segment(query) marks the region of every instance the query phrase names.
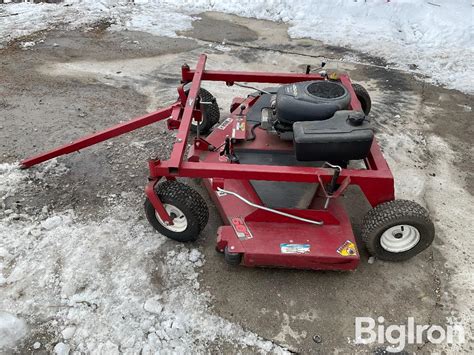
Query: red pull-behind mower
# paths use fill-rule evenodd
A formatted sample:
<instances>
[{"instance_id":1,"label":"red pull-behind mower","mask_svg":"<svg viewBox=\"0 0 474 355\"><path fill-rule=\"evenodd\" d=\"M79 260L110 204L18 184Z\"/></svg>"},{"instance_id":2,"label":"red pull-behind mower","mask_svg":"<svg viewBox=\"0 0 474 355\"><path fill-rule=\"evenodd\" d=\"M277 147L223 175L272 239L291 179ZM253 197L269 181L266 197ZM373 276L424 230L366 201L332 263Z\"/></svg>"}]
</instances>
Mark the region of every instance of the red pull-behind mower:
<instances>
[{"instance_id":1,"label":"red pull-behind mower","mask_svg":"<svg viewBox=\"0 0 474 355\"><path fill-rule=\"evenodd\" d=\"M415 202L395 199L393 177L377 143L370 123L367 119L371 106L370 97L364 88L351 82L347 75L341 74L283 73L216 71L205 70L206 56L201 54L195 71L184 65L182 69L182 84L178 89L178 100L171 106L78 140L70 144L23 161L22 166L26 168L55 157L73 152L167 118L169 130L178 130L170 160L149 160L150 180L145 189L146 194L145 211L150 224L162 234L177 241L186 242L196 240L208 221L208 207L199 193L175 178L201 178L222 217L223 225L217 229L217 250L223 252L227 263L249 266L270 266L309 269L351 270L356 268L360 258L350 221L340 198L350 184L358 185L372 207L362 222L362 238L370 254L380 259L393 261L406 260L426 249L434 239L434 228L426 210ZM247 87L253 91L245 98L234 98L229 116L219 123L219 109L215 98L200 85L206 80ZM281 85L260 90L238 82L271 83ZM195 132L191 147L185 158L190 130ZM362 161L364 168L350 168L349 161Z\"/></svg>"}]
</instances>

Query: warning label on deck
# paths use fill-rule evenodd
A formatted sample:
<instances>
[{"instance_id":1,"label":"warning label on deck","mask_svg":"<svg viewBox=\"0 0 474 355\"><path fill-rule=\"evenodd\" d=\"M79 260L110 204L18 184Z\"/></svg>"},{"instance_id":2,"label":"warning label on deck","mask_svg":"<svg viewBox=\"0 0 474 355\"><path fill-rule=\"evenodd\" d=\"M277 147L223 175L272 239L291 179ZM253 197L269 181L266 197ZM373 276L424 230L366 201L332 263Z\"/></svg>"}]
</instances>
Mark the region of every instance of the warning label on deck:
<instances>
[{"instance_id":1,"label":"warning label on deck","mask_svg":"<svg viewBox=\"0 0 474 355\"><path fill-rule=\"evenodd\" d=\"M242 119L237 119L236 125L235 128L237 131L245 131L245 127L246 127L245 121Z\"/></svg>"},{"instance_id":2,"label":"warning label on deck","mask_svg":"<svg viewBox=\"0 0 474 355\"><path fill-rule=\"evenodd\" d=\"M280 244L281 253L286 254L303 254L310 253L310 244L291 244L284 243Z\"/></svg>"},{"instance_id":3,"label":"warning label on deck","mask_svg":"<svg viewBox=\"0 0 474 355\"><path fill-rule=\"evenodd\" d=\"M357 249L354 243L349 240L348 240L338 248L337 251L340 255L345 256L353 256L357 254Z\"/></svg>"},{"instance_id":4,"label":"warning label on deck","mask_svg":"<svg viewBox=\"0 0 474 355\"><path fill-rule=\"evenodd\" d=\"M226 129L233 120L233 119L229 117L230 118L228 118L221 123L217 128L221 130L222 130Z\"/></svg>"}]
</instances>

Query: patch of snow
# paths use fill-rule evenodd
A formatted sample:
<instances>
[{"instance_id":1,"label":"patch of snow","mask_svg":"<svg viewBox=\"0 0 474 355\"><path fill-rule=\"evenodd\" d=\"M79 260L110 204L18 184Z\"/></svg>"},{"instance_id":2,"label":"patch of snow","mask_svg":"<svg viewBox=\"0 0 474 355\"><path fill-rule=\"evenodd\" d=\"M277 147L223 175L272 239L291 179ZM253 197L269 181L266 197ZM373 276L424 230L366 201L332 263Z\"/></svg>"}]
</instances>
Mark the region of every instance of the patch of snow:
<instances>
[{"instance_id":1,"label":"patch of snow","mask_svg":"<svg viewBox=\"0 0 474 355\"><path fill-rule=\"evenodd\" d=\"M40 348L41 347L41 343L40 342L36 342L33 344L33 348L36 350Z\"/></svg>"},{"instance_id":2,"label":"patch of snow","mask_svg":"<svg viewBox=\"0 0 474 355\"><path fill-rule=\"evenodd\" d=\"M62 334L63 339L67 340L72 338L74 336L76 329L76 327L74 326L69 326L62 330L61 334Z\"/></svg>"},{"instance_id":3,"label":"patch of snow","mask_svg":"<svg viewBox=\"0 0 474 355\"><path fill-rule=\"evenodd\" d=\"M37 215L15 220L0 216L0 257L1 271L6 281L0 289L0 310L10 310L23 319L9 316L17 325L15 333L0 333L0 338L7 347L15 345L24 336L25 322L36 325L31 332L42 326L47 327L49 333L58 335L41 346L60 355L72 352L113 354L124 353L205 353L209 343L230 345L238 349L251 348L257 351L271 350L276 353L285 353L283 349L234 323L218 316L211 309L211 294L200 290L197 268L203 264L203 256L198 250L179 245L166 254L160 247L167 239L153 230L143 218L138 202L143 196L133 192L125 198L119 197L112 198L110 204L96 211L97 220L83 219L72 211L57 212L49 211L50 216ZM11 193L9 189L20 191L37 171L21 171L19 176L13 166L1 165L0 181L7 182L8 190L3 186L0 196ZM32 230L42 231L36 237L32 237Z\"/></svg>"},{"instance_id":4,"label":"patch of snow","mask_svg":"<svg viewBox=\"0 0 474 355\"><path fill-rule=\"evenodd\" d=\"M19 166L16 164L1 163L0 166L0 197L3 201L14 193L18 184L27 176L23 171L19 170Z\"/></svg>"},{"instance_id":5,"label":"patch of snow","mask_svg":"<svg viewBox=\"0 0 474 355\"><path fill-rule=\"evenodd\" d=\"M0 349L10 347L14 347L20 339L22 339L27 333L28 329L25 321L8 312L0 311Z\"/></svg>"},{"instance_id":6,"label":"patch of snow","mask_svg":"<svg viewBox=\"0 0 474 355\"><path fill-rule=\"evenodd\" d=\"M160 314L163 309L163 307L159 299L162 297L155 297L157 296L154 297L149 299L145 302L144 307L145 310L151 313L158 314Z\"/></svg>"},{"instance_id":7,"label":"patch of snow","mask_svg":"<svg viewBox=\"0 0 474 355\"><path fill-rule=\"evenodd\" d=\"M194 14L204 11L219 11L249 17L289 23L289 36L296 38L308 37L333 45L347 47L386 59L390 66L412 71L428 76L431 80L468 93L473 93L474 61L472 38L473 25L471 4L464 0L438 0L438 6L433 6L423 0L402 0L396 1L368 0L364 1L344 0L293 1L287 0L266 1L262 0L232 0L226 1L204 0L137 0L133 3L114 1L103 2L71 0L65 4L11 4L0 6L0 46L13 39L65 23L69 29L82 27L104 18L109 18L112 23L111 30L137 30L176 38L176 32L191 29ZM217 43L216 49L228 52L228 47Z\"/></svg>"},{"instance_id":8,"label":"patch of snow","mask_svg":"<svg viewBox=\"0 0 474 355\"><path fill-rule=\"evenodd\" d=\"M463 105L459 104L457 105L463 109L463 111L467 112L471 112L472 111L472 107L468 105Z\"/></svg>"},{"instance_id":9,"label":"patch of snow","mask_svg":"<svg viewBox=\"0 0 474 355\"><path fill-rule=\"evenodd\" d=\"M181 12L175 3L167 4L164 1L159 3L146 1L136 1L135 5L131 7L122 7L123 11L116 13L115 22L111 27L112 30L121 30L126 29L147 32L156 35L172 37L177 37L176 32L187 30L192 28L191 24L194 18Z\"/></svg>"},{"instance_id":10,"label":"patch of snow","mask_svg":"<svg viewBox=\"0 0 474 355\"><path fill-rule=\"evenodd\" d=\"M68 355L70 352L70 346L64 343L60 342L61 343L57 343L54 348L54 353L58 355Z\"/></svg>"},{"instance_id":11,"label":"patch of snow","mask_svg":"<svg viewBox=\"0 0 474 355\"><path fill-rule=\"evenodd\" d=\"M56 215L57 216L53 216L41 222L41 227L46 230L52 230L58 227L62 224L63 220L64 219L60 216Z\"/></svg>"},{"instance_id":12,"label":"patch of snow","mask_svg":"<svg viewBox=\"0 0 474 355\"><path fill-rule=\"evenodd\" d=\"M202 258L202 254L196 249L192 249L189 255L189 261L193 262L191 263L195 263L197 262Z\"/></svg>"},{"instance_id":13,"label":"patch of snow","mask_svg":"<svg viewBox=\"0 0 474 355\"><path fill-rule=\"evenodd\" d=\"M20 47L23 49L27 49L32 47L35 46L36 43L33 41L29 41L25 42L22 42L20 43Z\"/></svg>"}]
</instances>

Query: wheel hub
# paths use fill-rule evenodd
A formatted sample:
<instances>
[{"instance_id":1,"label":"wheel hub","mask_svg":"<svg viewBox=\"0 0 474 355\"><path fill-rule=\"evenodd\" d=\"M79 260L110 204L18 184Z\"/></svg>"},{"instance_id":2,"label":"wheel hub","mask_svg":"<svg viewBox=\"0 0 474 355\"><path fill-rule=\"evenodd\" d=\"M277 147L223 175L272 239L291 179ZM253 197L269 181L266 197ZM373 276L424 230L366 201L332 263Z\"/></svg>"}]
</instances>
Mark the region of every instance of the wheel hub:
<instances>
[{"instance_id":1,"label":"wheel hub","mask_svg":"<svg viewBox=\"0 0 474 355\"><path fill-rule=\"evenodd\" d=\"M420 239L420 234L417 228L409 225L396 225L386 230L382 235L380 239L380 243L383 249L395 253L399 253L407 251L411 249L417 245Z\"/></svg>"},{"instance_id":2,"label":"wheel hub","mask_svg":"<svg viewBox=\"0 0 474 355\"><path fill-rule=\"evenodd\" d=\"M164 208L171 218L173 223L172 225L162 220L158 213L155 212L158 222L164 227L169 230L173 232L178 232L176 233L182 232L186 229L188 224L187 219L183 212L175 206L168 204L163 204Z\"/></svg>"}]
</instances>

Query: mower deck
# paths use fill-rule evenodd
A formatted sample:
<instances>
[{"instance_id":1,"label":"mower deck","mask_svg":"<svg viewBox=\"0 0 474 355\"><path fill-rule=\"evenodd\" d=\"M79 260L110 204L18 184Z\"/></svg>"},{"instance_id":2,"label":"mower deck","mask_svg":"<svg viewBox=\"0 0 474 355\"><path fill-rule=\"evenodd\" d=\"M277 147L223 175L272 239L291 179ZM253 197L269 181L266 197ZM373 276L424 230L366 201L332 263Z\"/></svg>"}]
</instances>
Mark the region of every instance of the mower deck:
<instances>
[{"instance_id":1,"label":"mower deck","mask_svg":"<svg viewBox=\"0 0 474 355\"><path fill-rule=\"evenodd\" d=\"M328 223L323 226L315 225L279 216L272 216L264 211L251 206L230 195L214 191L211 186L211 182L207 178L205 185L217 207L225 224L218 229L217 235L217 249L223 252L226 246L230 252L243 254L242 264L246 266L270 266L309 269L354 270L360 261L351 225L344 208L339 201L334 201L328 210L314 210L315 214L325 215L333 217L332 223ZM236 180L226 180L226 189L236 192L255 204L263 204L251 185L247 182Z\"/></svg>"}]
</instances>

